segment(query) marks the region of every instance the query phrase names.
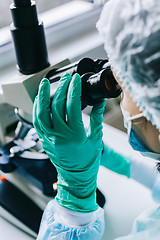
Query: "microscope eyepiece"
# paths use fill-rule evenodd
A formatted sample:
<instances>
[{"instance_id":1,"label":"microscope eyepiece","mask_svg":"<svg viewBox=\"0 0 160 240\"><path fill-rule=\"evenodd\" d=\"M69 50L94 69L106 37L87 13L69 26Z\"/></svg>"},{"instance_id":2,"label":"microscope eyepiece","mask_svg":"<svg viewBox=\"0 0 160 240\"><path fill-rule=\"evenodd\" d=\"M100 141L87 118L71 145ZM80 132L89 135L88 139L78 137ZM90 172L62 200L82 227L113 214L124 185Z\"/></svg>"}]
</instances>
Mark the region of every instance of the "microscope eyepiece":
<instances>
[{"instance_id":1,"label":"microscope eyepiece","mask_svg":"<svg viewBox=\"0 0 160 240\"><path fill-rule=\"evenodd\" d=\"M106 98L110 99L111 98L115 98L119 96L121 92L121 88L120 87L116 81L114 77L110 68L109 67L105 69L100 71L99 73L87 73L82 76L81 75L82 83L82 108L88 105L93 106L98 105L102 100Z\"/></svg>"},{"instance_id":2,"label":"microscope eyepiece","mask_svg":"<svg viewBox=\"0 0 160 240\"><path fill-rule=\"evenodd\" d=\"M51 69L44 77L49 79L49 80L51 84L51 101L53 97L58 85L58 82L65 72L69 72L72 76L76 73L77 73L81 76L82 82L82 97L81 95L82 109L83 109L88 105L93 106L97 105L101 102L106 98L114 98L118 97L121 93L121 89L117 82L116 81L111 70L110 63L109 65L108 59L104 60L99 59L95 61L89 58L83 58L78 62L74 64L71 64L59 69Z\"/></svg>"},{"instance_id":3,"label":"microscope eyepiece","mask_svg":"<svg viewBox=\"0 0 160 240\"><path fill-rule=\"evenodd\" d=\"M77 62L78 63L68 65L59 69L51 69L44 77L49 79L51 83L55 82L61 78L66 71L72 75L74 75L74 73L78 73L81 76L86 73L89 72L95 72L93 73L99 72L101 68L99 66L95 61L90 58L84 58Z\"/></svg>"}]
</instances>

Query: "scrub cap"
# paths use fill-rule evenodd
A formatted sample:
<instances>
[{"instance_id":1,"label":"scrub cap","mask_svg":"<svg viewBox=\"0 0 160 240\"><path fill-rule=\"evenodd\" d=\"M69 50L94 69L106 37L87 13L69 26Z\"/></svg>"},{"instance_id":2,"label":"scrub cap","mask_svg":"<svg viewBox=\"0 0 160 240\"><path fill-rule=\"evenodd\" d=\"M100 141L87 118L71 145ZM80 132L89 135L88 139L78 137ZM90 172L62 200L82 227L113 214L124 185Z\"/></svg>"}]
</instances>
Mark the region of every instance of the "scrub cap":
<instances>
[{"instance_id":1,"label":"scrub cap","mask_svg":"<svg viewBox=\"0 0 160 240\"><path fill-rule=\"evenodd\" d=\"M137 105L143 113L144 116L155 125L160 131L160 0L110 0L105 5L98 22L97 27L104 41L106 51L113 67L114 71L119 78L123 85L130 94Z\"/></svg>"}]
</instances>

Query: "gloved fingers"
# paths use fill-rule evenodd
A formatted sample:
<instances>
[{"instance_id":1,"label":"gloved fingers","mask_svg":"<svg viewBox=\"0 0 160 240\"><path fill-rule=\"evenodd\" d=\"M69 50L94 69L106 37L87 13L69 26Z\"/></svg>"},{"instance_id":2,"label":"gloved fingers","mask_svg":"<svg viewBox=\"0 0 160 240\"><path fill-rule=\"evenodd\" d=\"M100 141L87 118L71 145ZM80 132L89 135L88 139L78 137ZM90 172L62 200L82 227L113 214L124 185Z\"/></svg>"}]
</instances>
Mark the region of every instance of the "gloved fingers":
<instances>
[{"instance_id":1,"label":"gloved fingers","mask_svg":"<svg viewBox=\"0 0 160 240\"><path fill-rule=\"evenodd\" d=\"M40 126L38 117L37 112L37 107L38 97L37 95L34 102L33 111L33 124L35 128L38 135L39 139L43 139L43 133L41 129L41 126Z\"/></svg>"},{"instance_id":2,"label":"gloved fingers","mask_svg":"<svg viewBox=\"0 0 160 240\"><path fill-rule=\"evenodd\" d=\"M70 129L72 129L75 134L75 139L82 141L85 141L87 137L86 136L85 130L82 119L81 104L81 79L79 75L77 74L75 74L72 78L71 83L70 81L67 97L67 115L68 125Z\"/></svg>"},{"instance_id":3,"label":"gloved fingers","mask_svg":"<svg viewBox=\"0 0 160 240\"><path fill-rule=\"evenodd\" d=\"M58 140L59 138L60 137L58 133L53 133L53 131L49 133L46 135L43 131L39 122L37 111L38 107L37 108L38 97L38 95L35 99L34 103L33 114L33 124L35 128L39 138L40 141L41 139L42 146L45 152L47 153L50 158L53 158L53 154L54 156L54 161L52 161L54 164L55 158L56 160L54 153L56 153L56 149L54 144L57 138ZM49 151L51 150L52 148L52 151ZM50 150L48 151L49 148Z\"/></svg>"},{"instance_id":4,"label":"gloved fingers","mask_svg":"<svg viewBox=\"0 0 160 240\"><path fill-rule=\"evenodd\" d=\"M51 130L47 132L47 135L46 133L46 129L44 134L44 132L41 124L40 123L38 115L38 95L37 95L34 102L33 113L33 124L35 128L37 133L40 140L44 140L48 141L50 138L50 137L59 139L61 136L61 134L53 132L53 129L49 129Z\"/></svg>"},{"instance_id":5,"label":"gloved fingers","mask_svg":"<svg viewBox=\"0 0 160 240\"><path fill-rule=\"evenodd\" d=\"M49 134L50 135L53 131L52 123L51 119L50 110L50 84L49 80L45 78L41 82L39 88L37 100L37 115L39 123L40 126L42 130L45 134Z\"/></svg>"},{"instance_id":6,"label":"gloved fingers","mask_svg":"<svg viewBox=\"0 0 160 240\"><path fill-rule=\"evenodd\" d=\"M59 135L63 136L63 137L71 132L68 126L67 127L66 114L66 105L67 93L70 81L71 81L72 77L69 73L66 73L61 79L59 82L59 84L52 101L51 107L52 117L52 121L55 134L56 133Z\"/></svg>"},{"instance_id":7,"label":"gloved fingers","mask_svg":"<svg viewBox=\"0 0 160 240\"><path fill-rule=\"evenodd\" d=\"M96 142L100 141L101 142L103 134L102 130L103 126L102 127L103 118L103 114L105 109L106 101L105 99L104 101L99 104L98 106L94 106L91 113L90 118L90 123L88 133L88 137Z\"/></svg>"}]
</instances>

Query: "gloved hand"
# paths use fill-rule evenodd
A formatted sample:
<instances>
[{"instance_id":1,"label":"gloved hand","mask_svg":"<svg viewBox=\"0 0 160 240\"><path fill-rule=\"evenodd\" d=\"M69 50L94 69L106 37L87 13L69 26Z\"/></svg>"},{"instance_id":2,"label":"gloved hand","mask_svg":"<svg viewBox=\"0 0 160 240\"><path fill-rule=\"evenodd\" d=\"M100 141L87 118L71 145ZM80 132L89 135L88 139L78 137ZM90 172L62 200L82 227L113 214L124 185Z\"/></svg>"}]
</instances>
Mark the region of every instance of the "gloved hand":
<instances>
[{"instance_id":1,"label":"gloved hand","mask_svg":"<svg viewBox=\"0 0 160 240\"><path fill-rule=\"evenodd\" d=\"M81 105L81 77L76 73L72 78L70 74L65 74L60 81L52 102L51 107L50 106L50 83L47 79L43 79L40 85L38 95L35 99L33 113L33 124L42 143L43 148L56 168L58 173L57 191L56 200L62 206L75 211L84 212L88 212L95 211L98 207L96 200L96 183L102 149L103 148L102 141L102 124L105 101L103 101L98 107L93 107L90 118L90 126L87 134L86 134L82 120Z\"/></svg>"},{"instance_id":2,"label":"gloved hand","mask_svg":"<svg viewBox=\"0 0 160 240\"><path fill-rule=\"evenodd\" d=\"M133 179L151 190L151 193L154 200L155 201L159 203L160 201L160 171L159 173L156 166L156 162L152 161L148 161L144 159L133 158L128 156L128 157L116 152L108 146L104 144L103 152L100 163L103 166L115 172Z\"/></svg>"},{"instance_id":3,"label":"gloved hand","mask_svg":"<svg viewBox=\"0 0 160 240\"><path fill-rule=\"evenodd\" d=\"M121 154L117 152L108 146L104 144L103 150L101 158L100 165L101 165L110 170L120 174L123 175L127 176L128 178L130 177L130 173L131 157L128 157Z\"/></svg>"}]
</instances>

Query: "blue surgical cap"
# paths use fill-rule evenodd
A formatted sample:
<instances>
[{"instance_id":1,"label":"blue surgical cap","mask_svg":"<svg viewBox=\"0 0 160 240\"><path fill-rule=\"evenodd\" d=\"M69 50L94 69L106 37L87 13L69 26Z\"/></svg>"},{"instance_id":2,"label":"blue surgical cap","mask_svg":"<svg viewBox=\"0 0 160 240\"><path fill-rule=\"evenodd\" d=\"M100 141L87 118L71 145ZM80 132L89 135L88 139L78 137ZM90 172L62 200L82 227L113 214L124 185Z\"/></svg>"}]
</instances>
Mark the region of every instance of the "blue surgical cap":
<instances>
[{"instance_id":1,"label":"blue surgical cap","mask_svg":"<svg viewBox=\"0 0 160 240\"><path fill-rule=\"evenodd\" d=\"M136 102L138 106L148 120L160 130L160 0L110 0L105 5L98 22L97 27L104 41L105 49L111 62L114 71L120 80L132 97L134 102Z\"/></svg>"}]
</instances>

